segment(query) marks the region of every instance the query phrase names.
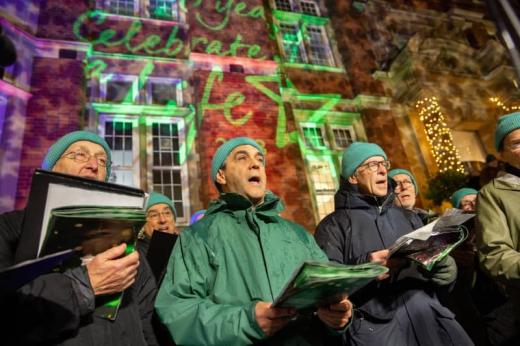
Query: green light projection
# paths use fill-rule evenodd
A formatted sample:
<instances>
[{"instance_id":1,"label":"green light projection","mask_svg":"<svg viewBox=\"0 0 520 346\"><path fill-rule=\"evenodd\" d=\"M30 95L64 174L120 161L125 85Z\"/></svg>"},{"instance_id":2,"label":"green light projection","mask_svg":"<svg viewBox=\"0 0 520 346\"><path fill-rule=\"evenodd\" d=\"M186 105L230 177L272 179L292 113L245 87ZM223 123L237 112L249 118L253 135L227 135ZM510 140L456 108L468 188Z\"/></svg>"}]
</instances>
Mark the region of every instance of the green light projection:
<instances>
[{"instance_id":1,"label":"green light projection","mask_svg":"<svg viewBox=\"0 0 520 346\"><path fill-rule=\"evenodd\" d=\"M79 40L91 43L94 50L106 48L119 48L129 54L140 54L164 56L171 58L182 58L181 53L186 56L198 46L203 46L205 53L223 57L230 56L238 56L240 50L246 50L246 57L262 60L268 58L260 55L262 49L259 45L243 43L241 34L237 33L228 50L225 43L218 40L210 40L203 36L192 37L191 45L187 44L180 38L179 26L172 26L165 42L163 38L156 34L149 34L135 42L141 33L143 25L142 21L137 19L132 22L123 34L109 27L101 30L101 28L109 15L101 10L93 10L81 14L73 24L73 32ZM219 7L220 1L216 0L217 8L227 10L225 19L216 27L210 27L209 30L223 30L227 27L230 11L228 5ZM257 19L264 19L263 8L260 15L254 8L245 15L236 9L243 9L240 2L235 9L236 14ZM92 26L100 32L86 34ZM201 25L205 26L206 22L201 20Z\"/></svg>"},{"instance_id":2,"label":"green light projection","mask_svg":"<svg viewBox=\"0 0 520 346\"><path fill-rule=\"evenodd\" d=\"M228 48L220 40L211 40L203 36L196 36L191 38L191 47L180 38L179 26L168 27L169 34L166 40L156 34L142 35L143 23L138 19L132 21L125 32L121 33L111 28L102 27L109 15L102 11L97 10L86 12L80 15L73 25L73 32L81 40L92 44L91 56L111 58L115 56L133 61L137 58L145 60L146 64L139 74L138 89L142 89L154 69L154 60L164 60L169 61L183 53L188 54L197 47L203 47L207 54L225 57L238 56L240 52L246 51L249 58L264 60L267 56L260 56L261 46L244 43L242 35L237 33ZM223 82L224 72L219 68L214 66L205 83L202 97L196 108L192 104L185 107L178 107L175 100L170 100L166 106L94 103L93 108L99 112L115 114L140 114L183 117L186 123L187 133L181 163L185 160L193 145L197 132L194 122L197 110L199 116L197 121L202 122L206 110L221 110L224 118L229 124L238 127L244 126L252 119L254 112L250 110L238 116L232 114L234 109L246 103L246 97L241 91L230 91L222 103L210 103L209 100L216 83ZM282 95L285 91L301 99L323 102L321 107L313 111L307 121L314 123L323 123L325 115L332 111L341 99L340 94L308 95L300 93L285 76L287 87L283 87L281 70L273 75L250 75L245 78L247 83L265 95L276 104L278 108L275 145L279 148L301 141L298 131L288 131L287 117ZM214 1L215 11L223 16L218 22L208 13L203 11L205 1L195 0L190 5L198 24L212 31L220 31L227 28L231 15L235 15L255 19L265 20L263 5L248 8L246 3L233 0L221 1ZM325 25L329 19L296 13L290 13L274 10L274 17L281 21L302 21L308 24ZM87 76L91 78L99 78L108 65L101 59L90 60L86 68ZM299 30L294 34L284 34L283 39L289 41L296 47L305 39ZM335 67L317 66L310 64L294 64L296 67L308 69L323 68L338 72L345 72ZM104 53L95 50L103 47L110 48L118 48L127 53ZM276 23L272 25L271 38L275 38L280 29ZM131 103L133 94L130 90L125 97L123 103ZM270 89L266 83L275 83L278 87L279 93ZM180 10L186 11L186 1L179 1ZM85 35L90 26L94 26L94 34ZM177 86L183 89L188 88L187 81ZM290 62L285 64L278 61L280 67L291 66ZM147 55L135 56L139 53Z\"/></svg>"},{"instance_id":3,"label":"green light projection","mask_svg":"<svg viewBox=\"0 0 520 346\"><path fill-rule=\"evenodd\" d=\"M191 5L195 13L195 18L200 25L210 30L217 31L224 29L228 23L232 12L239 16L252 18L265 19L264 13L264 9L262 5L255 6L245 13L244 10L247 10L247 4L244 2L237 2L235 5L235 0L227 0L225 4L219 0L214 1L215 3L215 9L217 13L224 14L224 18L219 22L211 24L207 18L205 18L204 13L198 11L202 4L202 0L195 0ZM186 4L186 0L180 0L180 9L187 12Z\"/></svg>"}]
</instances>

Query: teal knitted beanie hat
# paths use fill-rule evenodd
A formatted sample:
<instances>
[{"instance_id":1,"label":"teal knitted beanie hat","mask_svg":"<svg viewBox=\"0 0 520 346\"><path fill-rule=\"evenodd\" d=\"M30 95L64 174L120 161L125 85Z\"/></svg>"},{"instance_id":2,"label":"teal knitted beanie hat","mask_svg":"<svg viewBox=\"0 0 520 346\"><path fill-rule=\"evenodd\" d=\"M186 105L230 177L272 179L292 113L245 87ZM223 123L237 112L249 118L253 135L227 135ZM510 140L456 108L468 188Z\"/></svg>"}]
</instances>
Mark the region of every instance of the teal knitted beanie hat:
<instances>
[{"instance_id":1,"label":"teal knitted beanie hat","mask_svg":"<svg viewBox=\"0 0 520 346\"><path fill-rule=\"evenodd\" d=\"M71 144L80 141L87 141L95 143L103 147L104 150L107 155L108 163L106 167L106 176L105 181L109 181L111 170L111 151L107 142L95 133L87 131L74 131L63 136L54 143L48 150L41 165L41 168L47 170L52 170L56 163Z\"/></svg>"},{"instance_id":2,"label":"teal knitted beanie hat","mask_svg":"<svg viewBox=\"0 0 520 346\"><path fill-rule=\"evenodd\" d=\"M372 157L377 156L381 156L387 161L387 155L379 145L373 143L359 142L354 142L344 151L342 159L342 170L341 174L344 179L347 179L352 176L357 168L366 160Z\"/></svg>"},{"instance_id":3,"label":"teal knitted beanie hat","mask_svg":"<svg viewBox=\"0 0 520 346\"><path fill-rule=\"evenodd\" d=\"M511 132L515 130L520 128L520 112L516 112L500 117L498 120L496 129L495 134L495 150L499 151L503 141L506 136Z\"/></svg>"},{"instance_id":4,"label":"teal knitted beanie hat","mask_svg":"<svg viewBox=\"0 0 520 346\"><path fill-rule=\"evenodd\" d=\"M462 198L468 195L478 194L478 191L472 188L462 188L453 193L451 200L452 204L455 208L459 208Z\"/></svg>"},{"instance_id":5,"label":"teal knitted beanie hat","mask_svg":"<svg viewBox=\"0 0 520 346\"><path fill-rule=\"evenodd\" d=\"M177 219L177 215L176 210L171 199L164 195L160 193L153 191L155 192L151 192L146 204L146 211L147 211L153 206L159 204L166 204L172 211L174 215L174 219Z\"/></svg>"},{"instance_id":6,"label":"teal knitted beanie hat","mask_svg":"<svg viewBox=\"0 0 520 346\"><path fill-rule=\"evenodd\" d=\"M389 170L388 175L391 178L399 174L404 174L408 176L411 180L411 181L414 186L416 193L417 196L419 192L419 191L415 178L410 171L409 171L405 169L394 169L390 171Z\"/></svg>"},{"instance_id":7,"label":"teal knitted beanie hat","mask_svg":"<svg viewBox=\"0 0 520 346\"><path fill-rule=\"evenodd\" d=\"M243 145L250 145L254 147L259 150L263 154L265 154L264 151L258 143L252 139L247 137L236 137L229 140L224 143L219 147L214 155L212 160L211 173L211 177L214 183L216 183L216 178L218 171L222 166L229 155L236 147Z\"/></svg>"}]
</instances>

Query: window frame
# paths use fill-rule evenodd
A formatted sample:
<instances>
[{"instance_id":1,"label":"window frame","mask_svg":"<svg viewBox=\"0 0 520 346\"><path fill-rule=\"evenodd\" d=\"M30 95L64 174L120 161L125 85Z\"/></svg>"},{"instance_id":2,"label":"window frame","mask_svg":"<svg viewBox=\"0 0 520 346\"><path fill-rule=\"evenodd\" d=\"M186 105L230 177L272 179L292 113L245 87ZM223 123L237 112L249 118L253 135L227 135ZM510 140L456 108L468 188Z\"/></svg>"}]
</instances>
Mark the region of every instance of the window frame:
<instances>
[{"instance_id":1,"label":"window frame","mask_svg":"<svg viewBox=\"0 0 520 346\"><path fill-rule=\"evenodd\" d=\"M183 107L184 103L182 86L183 80L180 78L171 78L153 77L149 77L146 82L145 89L146 93L145 98L146 104L152 105L163 106L168 106L163 104L153 103L152 84L167 84L171 83L173 88L175 88L176 100L176 107Z\"/></svg>"},{"instance_id":2,"label":"window frame","mask_svg":"<svg viewBox=\"0 0 520 346\"><path fill-rule=\"evenodd\" d=\"M296 10L293 0L285 0L289 5L291 13L293 11L295 11L295 8ZM273 0L274 7L276 10L285 11L287 10L279 8L278 7L278 3L277 5L276 0Z\"/></svg>"},{"instance_id":3,"label":"window frame","mask_svg":"<svg viewBox=\"0 0 520 346\"><path fill-rule=\"evenodd\" d=\"M135 17L146 18L154 20L162 20L167 21L180 22L182 17L181 12L181 7L178 0L175 0L176 16L172 16L171 18L156 18L151 15L150 10L150 0L132 0L134 9L133 14L124 14L116 13L109 11L111 0L96 0L95 8L104 11L108 14L119 16L126 16Z\"/></svg>"},{"instance_id":4,"label":"window frame","mask_svg":"<svg viewBox=\"0 0 520 346\"><path fill-rule=\"evenodd\" d=\"M99 79L99 100L104 103L115 104L139 104L140 100L139 93L138 82L139 78L135 75L115 74L102 74ZM131 82L132 97L132 101L129 103L122 101L123 102L118 102L107 100L107 96L108 84L111 81L118 81Z\"/></svg>"},{"instance_id":5,"label":"window frame","mask_svg":"<svg viewBox=\"0 0 520 346\"><path fill-rule=\"evenodd\" d=\"M336 58L330 41L326 23L316 23L310 24L305 21L303 17L298 18L280 19L275 19L273 23L277 26L276 33L279 48L282 53L285 64L307 65L318 66L324 68L337 68L339 63ZM287 54L284 45L283 33L281 27L283 25L293 26L297 28L297 34L298 38L301 38L300 47L302 62L291 62L287 60ZM309 26L316 27L321 29L321 37L328 56L328 64L325 65L317 64L311 61L312 53L310 36L307 27Z\"/></svg>"},{"instance_id":6,"label":"window frame","mask_svg":"<svg viewBox=\"0 0 520 346\"><path fill-rule=\"evenodd\" d=\"M129 0L133 2L133 12L131 16L135 16L139 15L140 1L141 0ZM106 11L109 11L106 9L110 8L110 5L113 0L103 0L99 1L97 2L102 4L100 8ZM116 15L129 16L128 14L124 14L111 12L108 12ZM120 0L114 0L117 1L122 1Z\"/></svg>"},{"instance_id":7,"label":"window frame","mask_svg":"<svg viewBox=\"0 0 520 346\"><path fill-rule=\"evenodd\" d=\"M146 145L146 164L147 172L146 181L150 191L153 191L153 174L154 168L166 168L168 167L175 168L179 167L181 180L183 209L183 217L178 217L176 221L177 225L185 226L189 224L190 214L190 199L189 181L188 166L186 148L186 130L185 121L183 118L173 117L145 116L146 130L145 129ZM179 151L180 161L178 166L154 166L153 161L153 132L152 125L156 123L159 124L165 123L170 124L175 123L177 126L179 145ZM175 200L172 197L172 200L175 204Z\"/></svg>"},{"instance_id":8,"label":"window frame","mask_svg":"<svg viewBox=\"0 0 520 346\"><path fill-rule=\"evenodd\" d=\"M332 139L333 145L333 149L338 150L344 150L349 147L342 147L338 146L336 140L336 136L334 132L334 130L346 130L350 132L352 138L352 142L358 141L357 140L357 135L355 129L353 125L343 125L329 124L328 126L330 130L330 138Z\"/></svg>"},{"instance_id":9,"label":"window frame","mask_svg":"<svg viewBox=\"0 0 520 346\"><path fill-rule=\"evenodd\" d=\"M126 115L118 114L110 114L102 113L98 115L98 134L103 138L105 138L105 126L107 121L116 121L120 120L132 123L132 166L128 170L132 172L133 182L133 186L138 188L141 186L140 181L140 155L139 151L140 145L139 132L139 117L135 116ZM117 170L117 166L112 166L112 171L114 168Z\"/></svg>"},{"instance_id":10,"label":"window frame","mask_svg":"<svg viewBox=\"0 0 520 346\"><path fill-rule=\"evenodd\" d=\"M179 21L180 17L180 9L179 2L176 0L175 2L175 6L171 6L176 8L176 16L173 16L173 15L169 18L157 18L152 16L150 12L151 2L151 0L140 0L145 3L144 6L143 10L146 15L147 18L158 20L175 21ZM167 1L165 0L156 0L159 1Z\"/></svg>"},{"instance_id":11,"label":"window frame","mask_svg":"<svg viewBox=\"0 0 520 346\"><path fill-rule=\"evenodd\" d=\"M305 148L312 150L326 150L330 149L330 145L327 134L326 129L324 124L307 123L303 122L304 123L300 123L300 128L302 137L304 141L304 144ZM321 131L323 141L324 145L322 146L318 146L316 147L308 144L307 138L305 134L304 128L311 128L318 129L318 127Z\"/></svg>"},{"instance_id":12,"label":"window frame","mask_svg":"<svg viewBox=\"0 0 520 346\"><path fill-rule=\"evenodd\" d=\"M334 203L334 197L338 187L338 179L334 180L334 176L337 172L330 156L316 156L312 155L305 158L306 167L308 174L310 185L312 189L313 201L315 213L316 221L319 222L330 213L327 211L334 212L334 206L329 210L323 210L324 214L320 213L320 203L319 198L323 196L327 196L332 199L332 203ZM313 165L317 164L326 164L328 167L329 176L333 185L328 189L317 189L316 185L317 183L314 179Z\"/></svg>"},{"instance_id":13,"label":"window frame","mask_svg":"<svg viewBox=\"0 0 520 346\"><path fill-rule=\"evenodd\" d=\"M281 48L284 56L284 60L288 62L288 63L303 64L307 63L308 59L305 44L305 39L300 28L299 23L283 22L278 23L280 29L279 32ZM284 41L285 41L282 30L282 25L291 26L296 28L296 35L300 40L299 44L298 44L301 62L292 62L288 60L288 55L285 48Z\"/></svg>"},{"instance_id":14,"label":"window frame","mask_svg":"<svg viewBox=\"0 0 520 346\"><path fill-rule=\"evenodd\" d=\"M306 15L315 16L316 16L320 17L321 15L320 7L318 3L316 1L310 0L299 0L299 6L300 12ZM308 3L312 3L313 4L315 9L316 9L317 14L316 15L307 13L303 11L303 7L302 2Z\"/></svg>"},{"instance_id":15,"label":"window frame","mask_svg":"<svg viewBox=\"0 0 520 346\"><path fill-rule=\"evenodd\" d=\"M309 64L320 66L336 67L337 65L335 60L327 33L326 27L322 25L306 24L306 22L303 26L304 33L303 36L307 43L305 47L307 51L308 61ZM313 56L312 51L313 53L311 42L311 36L308 29L310 27L319 28L322 41L327 54L327 58L328 64L325 65L316 63L311 61Z\"/></svg>"},{"instance_id":16,"label":"window frame","mask_svg":"<svg viewBox=\"0 0 520 346\"><path fill-rule=\"evenodd\" d=\"M284 9L279 8L276 2L276 0L273 0L272 4L274 9L279 11L290 12L301 13L305 15L321 17L321 12L319 0L318 1L314 0L285 0L288 2L291 9L292 10L288 11ZM302 1L303 2L308 3L312 3L316 9L317 15L307 13L303 11Z\"/></svg>"}]
</instances>

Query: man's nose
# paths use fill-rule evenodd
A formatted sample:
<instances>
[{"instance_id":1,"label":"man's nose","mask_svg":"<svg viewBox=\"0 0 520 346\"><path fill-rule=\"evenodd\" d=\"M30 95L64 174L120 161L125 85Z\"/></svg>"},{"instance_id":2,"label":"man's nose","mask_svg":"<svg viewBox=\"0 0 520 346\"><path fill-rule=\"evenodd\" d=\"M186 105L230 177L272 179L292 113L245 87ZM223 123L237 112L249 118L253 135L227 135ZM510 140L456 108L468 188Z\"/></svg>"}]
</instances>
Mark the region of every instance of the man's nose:
<instances>
[{"instance_id":1,"label":"man's nose","mask_svg":"<svg viewBox=\"0 0 520 346\"><path fill-rule=\"evenodd\" d=\"M87 162L88 166L93 168L97 170L99 165L98 162L97 158L95 156L91 156Z\"/></svg>"},{"instance_id":2,"label":"man's nose","mask_svg":"<svg viewBox=\"0 0 520 346\"><path fill-rule=\"evenodd\" d=\"M256 168L256 169L260 168L261 164L260 160L255 159L251 159L250 167L252 168Z\"/></svg>"},{"instance_id":3,"label":"man's nose","mask_svg":"<svg viewBox=\"0 0 520 346\"><path fill-rule=\"evenodd\" d=\"M160 213L159 216L159 222L161 223L165 223L167 221L166 216L162 213Z\"/></svg>"}]
</instances>

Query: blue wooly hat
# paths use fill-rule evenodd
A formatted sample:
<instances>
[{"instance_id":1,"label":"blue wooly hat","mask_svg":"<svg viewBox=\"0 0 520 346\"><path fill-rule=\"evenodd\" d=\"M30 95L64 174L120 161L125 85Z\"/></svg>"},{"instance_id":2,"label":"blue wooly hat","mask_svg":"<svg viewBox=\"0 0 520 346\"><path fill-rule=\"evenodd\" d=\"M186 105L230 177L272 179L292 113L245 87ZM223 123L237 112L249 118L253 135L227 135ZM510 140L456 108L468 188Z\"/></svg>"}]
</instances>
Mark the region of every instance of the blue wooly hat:
<instances>
[{"instance_id":1,"label":"blue wooly hat","mask_svg":"<svg viewBox=\"0 0 520 346\"><path fill-rule=\"evenodd\" d=\"M174 215L174 218L176 221L177 217L176 210L171 199L164 195L160 193L153 191L155 192L151 192L146 204L146 211L147 211L153 206L159 204L166 204L172 211Z\"/></svg>"},{"instance_id":2,"label":"blue wooly hat","mask_svg":"<svg viewBox=\"0 0 520 346\"><path fill-rule=\"evenodd\" d=\"M232 150L239 146L244 145L250 145L254 147L259 150L263 154L265 154L264 151L258 143L252 139L247 137L236 137L229 140L224 143L219 147L214 155L212 160L211 173L211 178L216 185L216 178L218 171L222 166Z\"/></svg>"},{"instance_id":3,"label":"blue wooly hat","mask_svg":"<svg viewBox=\"0 0 520 346\"><path fill-rule=\"evenodd\" d=\"M459 208L462 198L468 195L478 194L478 191L472 188L462 188L453 193L451 200L452 204L455 208Z\"/></svg>"},{"instance_id":4,"label":"blue wooly hat","mask_svg":"<svg viewBox=\"0 0 520 346\"><path fill-rule=\"evenodd\" d=\"M86 131L75 131L65 135L60 138L48 149L47 153L42 162L41 168L47 170L52 170L56 163L71 144L80 141L87 141L95 143L103 147L104 150L107 155L108 162L111 163L111 150L107 142L103 138L92 132ZM111 165L107 163L106 170L106 176L105 181L109 180L111 172Z\"/></svg>"},{"instance_id":5,"label":"blue wooly hat","mask_svg":"<svg viewBox=\"0 0 520 346\"><path fill-rule=\"evenodd\" d=\"M411 172L405 169L394 169L390 171L389 170L388 175L391 178L399 174L404 174L408 176L411 180L414 186L416 193L417 196L419 192L419 191L415 178Z\"/></svg>"},{"instance_id":6,"label":"blue wooly hat","mask_svg":"<svg viewBox=\"0 0 520 346\"><path fill-rule=\"evenodd\" d=\"M511 132L515 130L520 128L520 112L516 112L500 117L498 120L496 129L495 134L495 149L500 152L500 148L505 137Z\"/></svg>"},{"instance_id":7,"label":"blue wooly hat","mask_svg":"<svg viewBox=\"0 0 520 346\"><path fill-rule=\"evenodd\" d=\"M344 152L342 158L342 170L341 174L344 179L347 179L352 176L358 167L366 160L372 157L377 156L381 156L387 161L387 155L380 146L374 143L358 142L353 142Z\"/></svg>"}]
</instances>

